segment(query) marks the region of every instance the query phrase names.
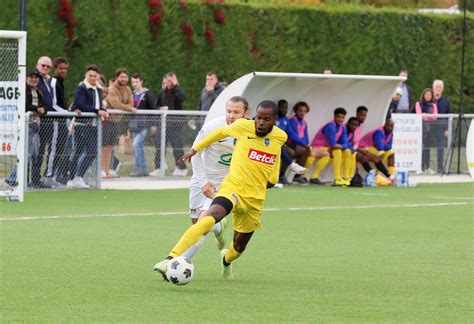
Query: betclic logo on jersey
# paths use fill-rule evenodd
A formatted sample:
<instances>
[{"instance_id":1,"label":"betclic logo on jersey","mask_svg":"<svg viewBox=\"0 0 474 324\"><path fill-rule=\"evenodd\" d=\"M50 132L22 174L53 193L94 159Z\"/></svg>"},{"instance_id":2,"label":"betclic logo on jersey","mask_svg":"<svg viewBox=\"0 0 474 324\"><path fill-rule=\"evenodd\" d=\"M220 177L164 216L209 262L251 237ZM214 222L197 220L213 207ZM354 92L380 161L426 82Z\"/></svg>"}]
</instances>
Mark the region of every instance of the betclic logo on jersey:
<instances>
[{"instance_id":1,"label":"betclic logo on jersey","mask_svg":"<svg viewBox=\"0 0 474 324\"><path fill-rule=\"evenodd\" d=\"M269 165L274 165L276 160L276 155L260 151L253 149L249 149L248 155L249 159L255 161L263 163Z\"/></svg>"}]
</instances>

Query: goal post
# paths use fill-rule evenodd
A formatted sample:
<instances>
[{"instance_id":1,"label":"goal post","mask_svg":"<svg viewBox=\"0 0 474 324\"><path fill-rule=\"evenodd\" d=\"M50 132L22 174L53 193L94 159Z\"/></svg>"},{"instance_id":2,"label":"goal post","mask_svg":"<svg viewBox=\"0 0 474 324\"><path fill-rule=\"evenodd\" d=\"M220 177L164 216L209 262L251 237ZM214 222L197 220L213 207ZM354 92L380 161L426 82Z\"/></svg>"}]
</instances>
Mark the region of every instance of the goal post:
<instances>
[{"instance_id":1,"label":"goal post","mask_svg":"<svg viewBox=\"0 0 474 324\"><path fill-rule=\"evenodd\" d=\"M0 30L0 196L5 196L9 200L16 200L23 201L25 188L27 161L26 147L28 142L26 138L25 121L26 47L26 43L27 33L23 31L14 31Z\"/></svg>"}]
</instances>

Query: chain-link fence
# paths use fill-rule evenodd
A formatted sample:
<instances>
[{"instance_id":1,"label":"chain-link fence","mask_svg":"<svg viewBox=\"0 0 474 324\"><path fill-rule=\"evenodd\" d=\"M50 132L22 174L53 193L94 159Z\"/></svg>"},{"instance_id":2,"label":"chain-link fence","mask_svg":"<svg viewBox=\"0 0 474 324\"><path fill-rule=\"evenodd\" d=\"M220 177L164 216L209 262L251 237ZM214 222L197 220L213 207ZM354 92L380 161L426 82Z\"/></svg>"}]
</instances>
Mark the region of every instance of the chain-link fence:
<instances>
[{"instance_id":1,"label":"chain-link fence","mask_svg":"<svg viewBox=\"0 0 474 324\"><path fill-rule=\"evenodd\" d=\"M16 166L17 159L16 148L18 137L18 108L17 101L19 97L18 88L19 75L18 68L18 41L14 39L0 38L0 192L9 192L19 184L15 181L9 181L8 177L10 173Z\"/></svg>"},{"instance_id":2,"label":"chain-link fence","mask_svg":"<svg viewBox=\"0 0 474 324\"><path fill-rule=\"evenodd\" d=\"M206 112L188 111L140 111L136 114L132 114L111 110L110 118L104 122L94 114L82 114L80 118L73 113L49 113L41 118L34 114L28 114L27 136L28 140L28 159L27 163L28 189L99 188L101 181L120 177L155 178L159 179L170 176L179 177L190 176L193 171L177 161L191 146L206 117ZM468 128L474 115L465 115L462 121L458 124L458 115L436 115L437 120L423 121L423 143L422 158L424 173L457 173L458 150L457 145L457 126L461 127L461 147L460 164L462 173L468 172L466 161L466 140ZM15 181L15 164L11 163L9 172L5 172L5 179L11 181Z\"/></svg>"},{"instance_id":3,"label":"chain-link fence","mask_svg":"<svg viewBox=\"0 0 474 324\"><path fill-rule=\"evenodd\" d=\"M474 114L465 114L459 123L459 115L455 114L440 114L436 115L426 115L426 117L434 120L423 120L422 149L422 169L425 174L442 174L457 173L458 169L458 160L461 173L467 173L468 171L466 156L466 143L467 135L471 121L474 117ZM460 150L458 150L458 142L459 130L461 134Z\"/></svg>"},{"instance_id":4,"label":"chain-link fence","mask_svg":"<svg viewBox=\"0 0 474 324\"><path fill-rule=\"evenodd\" d=\"M101 180L123 177L155 177L162 178L166 176L184 177L192 174L185 164L177 162L191 146L206 116L206 112L188 111L140 111L136 114L125 114L119 111L110 110L110 119L101 121L95 114L82 114L80 118L74 113L57 113L51 112L42 117L29 113L27 120L28 156L26 176L29 189L76 189L99 188ZM16 182L16 168L14 162L5 173L5 182Z\"/></svg>"}]
</instances>

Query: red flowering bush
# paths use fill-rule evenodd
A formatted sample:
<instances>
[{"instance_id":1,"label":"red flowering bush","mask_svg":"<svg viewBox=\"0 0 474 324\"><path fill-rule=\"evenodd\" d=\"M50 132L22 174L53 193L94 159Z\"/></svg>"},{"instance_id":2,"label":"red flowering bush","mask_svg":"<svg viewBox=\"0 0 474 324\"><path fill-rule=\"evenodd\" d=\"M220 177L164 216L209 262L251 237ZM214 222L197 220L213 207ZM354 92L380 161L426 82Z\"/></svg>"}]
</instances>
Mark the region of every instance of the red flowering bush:
<instances>
[{"instance_id":1,"label":"red flowering bush","mask_svg":"<svg viewBox=\"0 0 474 324\"><path fill-rule=\"evenodd\" d=\"M75 18L73 14L73 10L74 2L70 3L69 2L68 0L59 0L59 7L57 15L59 20L66 22L66 26L65 33L69 41L72 42L74 38L74 33L76 24L75 22Z\"/></svg>"},{"instance_id":2,"label":"red flowering bush","mask_svg":"<svg viewBox=\"0 0 474 324\"><path fill-rule=\"evenodd\" d=\"M181 29L187 40L187 44L189 49L191 49L192 46L193 30L192 26L187 22L185 22L181 24Z\"/></svg>"},{"instance_id":3,"label":"red flowering bush","mask_svg":"<svg viewBox=\"0 0 474 324\"><path fill-rule=\"evenodd\" d=\"M208 23L204 32L204 34L205 38L212 48L215 48L215 41L214 34L210 25Z\"/></svg>"},{"instance_id":4,"label":"red flowering bush","mask_svg":"<svg viewBox=\"0 0 474 324\"><path fill-rule=\"evenodd\" d=\"M162 0L149 0L148 2L150 10L149 17L150 28L152 32L155 36L159 34L162 16L163 10L163 5L161 1Z\"/></svg>"},{"instance_id":5,"label":"red flowering bush","mask_svg":"<svg viewBox=\"0 0 474 324\"><path fill-rule=\"evenodd\" d=\"M225 20L225 16L223 12L219 9L217 8L213 10L214 18L215 22L219 24L223 24Z\"/></svg>"}]
</instances>

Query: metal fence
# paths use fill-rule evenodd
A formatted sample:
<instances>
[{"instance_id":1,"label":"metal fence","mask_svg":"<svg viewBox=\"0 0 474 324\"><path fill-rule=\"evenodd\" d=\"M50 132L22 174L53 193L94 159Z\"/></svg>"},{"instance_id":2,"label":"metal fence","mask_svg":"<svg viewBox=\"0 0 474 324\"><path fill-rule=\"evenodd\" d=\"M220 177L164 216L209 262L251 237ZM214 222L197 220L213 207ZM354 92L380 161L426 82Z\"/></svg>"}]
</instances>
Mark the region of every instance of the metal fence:
<instances>
[{"instance_id":1,"label":"metal fence","mask_svg":"<svg viewBox=\"0 0 474 324\"><path fill-rule=\"evenodd\" d=\"M474 117L474 114L465 114L463 119L458 124L458 114L440 114L436 115L432 114L430 115L424 115L424 117L431 117L436 120L423 121L422 148L422 169L425 174L442 174L457 173L459 164L461 173L468 173L466 155L466 142L467 134L471 121ZM458 151L458 134L459 130L461 133L460 151Z\"/></svg>"},{"instance_id":2,"label":"metal fence","mask_svg":"<svg viewBox=\"0 0 474 324\"><path fill-rule=\"evenodd\" d=\"M183 177L191 174L186 165L177 161L191 146L208 112L188 111L140 111L134 115L114 110L109 110L110 116L109 120L102 120L92 113L83 113L80 117L75 113L49 113L42 117L29 113L27 115L28 160L25 165L28 189L73 189L100 188L101 180L123 177L156 177L163 178L167 176ZM16 183L17 166L12 164L11 169L6 171L4 177L6 185Z\"/></svg>"},{"instance_id":3,"label":"metal fence","mask_svg":"<svg viewBox=\"0 0 474 324\"><path fill-rule=\"evenodd\" d=\"M177 161L191 146L206 117L206 112L192 111L140 111L136 114L125 113L111 109L111 117L106 121L99 119L95 113L83 114L79 117L74 113L49 113L41 118L32 113L27 113L28 160L25 164L28 189L100 188L101 181L120 177L155 178L190 176L192 171ZM453 142L457 135L458 114L436 115L437 120L423 122L423 168L426 173L457 173L458 152L457 143ZM474 115L466 115L460 124L461 136L460 164L462 173L468 172L466 161L466 140L469 124ZM4 175L6 182L16 182L16 165Z\"/></svg>"}]
</instances>

